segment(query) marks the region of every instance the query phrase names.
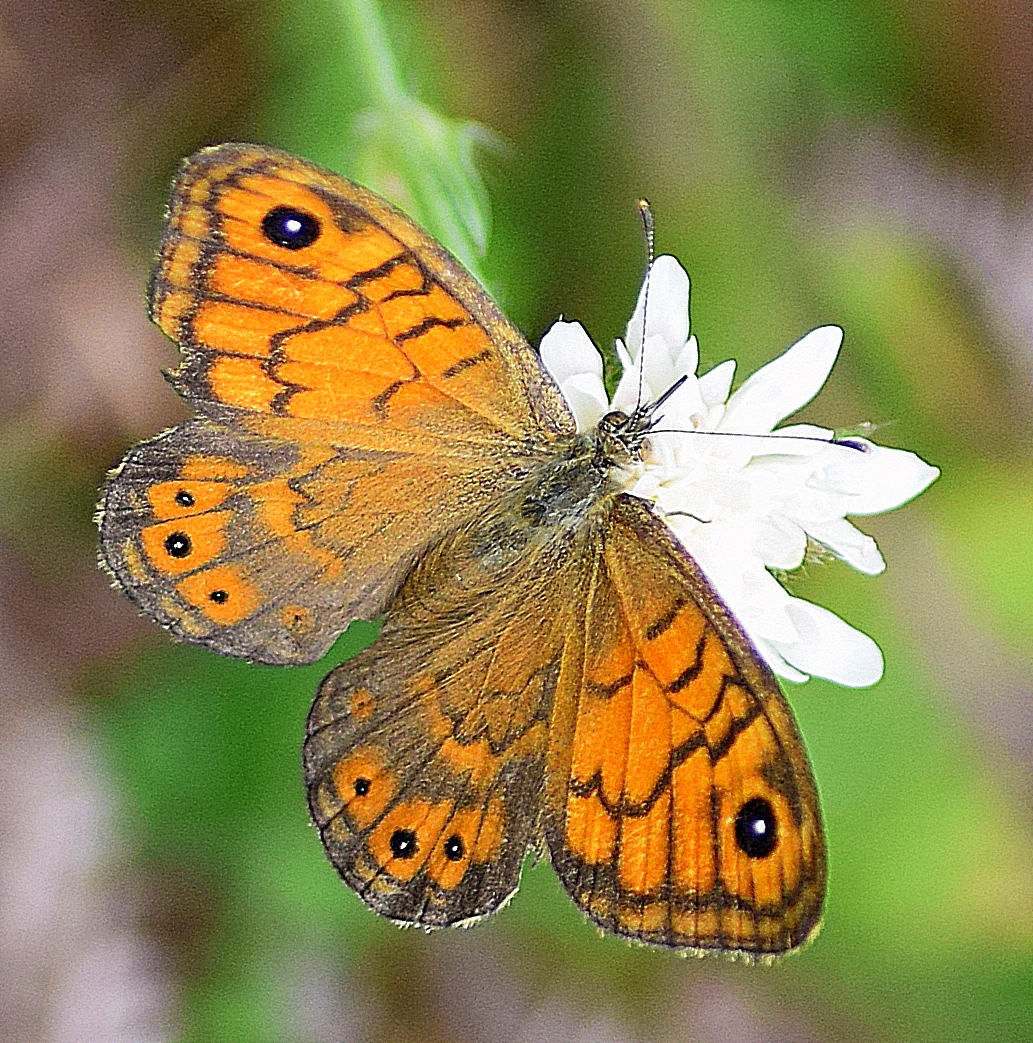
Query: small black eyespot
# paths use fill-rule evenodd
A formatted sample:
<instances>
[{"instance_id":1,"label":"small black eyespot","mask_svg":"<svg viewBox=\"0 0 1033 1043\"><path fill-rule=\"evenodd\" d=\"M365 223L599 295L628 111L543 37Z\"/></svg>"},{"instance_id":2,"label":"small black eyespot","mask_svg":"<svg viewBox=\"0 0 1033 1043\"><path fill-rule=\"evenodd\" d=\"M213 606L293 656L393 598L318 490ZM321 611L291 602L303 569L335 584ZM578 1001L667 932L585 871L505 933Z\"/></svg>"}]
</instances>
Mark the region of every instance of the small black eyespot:
<instances>
[{"instance_id":1,"label":"small black eyespot","mask_svg":"<svg viewBox=\"0 0 1033 1043\"><path fill-rule=\"evenodd\" d=\"M736 841L743 852L751 858L764 858L771 854L777 843L778 838L774 810L768 801L762 798L753 798L743 805L735 821L735 833Z\"/></svg>"},{"instance_id":2,"label":"small black eyespot","mask_svg":"<svg viewBox=\"0 0 1033 1043\"><path fill-rule=\"evenodd\" d=\"M267 239L277 245L290 250L298 250L309 246L317 240L321 233L320 222L314 215L292 207L281 206L269 211L262 222L262 230Z\"/></svg>"},{"instance_id":3,"label":"small black eyespot","mask_svg":"<svg viewBox=\"0 0 1033 1043\"><path fill-rule=\"evenodd\" d=\"M221 588L210 592L208 596L211 601L217 604L223 604L227 602L229 598L229 593Z\"/></svg>"},{"instance_id":4,"label":"small black eyespot","mask_svg":"<svg viewBox=\"0 0 1033 1043\"><path fill-rule=\"evenodd\" d=\"M464 857L465 849L462 838L456 834L447 839L444 845L444 853L447 859L454 862L458 862Z\"/></svg>"},{"instance_id":5,"label":"small black eyespot","mask_svg":"<svg viewBox=\"0 0 1033 1043\"><path fill-rule=\"evenodd\" d=\"M192 507L195 503L195 499L193 495L186 490L182 489L176 492L174 499L179 506L186 508Z\"/></svg>"},{"instance_id":6,"label":"small black eyespot","mask_svg":"<svg viewBox=\"0 0 1033 1043\"><path fill-rule=\"evenodd\" d=\"M355 795L362 797L366 795L370 792L371 784L371 780L363 777L355 779L354 786Z\"/></svg>"},{"instance_id":7,"label":"small black eyespot","mask_svg":"<svg viewBox=\"0 0 1033 1043\"><path fill-rule=\"evenodd\" d=\"M401 859L408 859L414 857L418 849L416 836L412 831L402 829L394 831L390 839L390 847L394 856Z\"/></svg>"},{"instance_id":8,"label":"small black eyespot","mask_svg":"<svg viewBox=\"0 0 1033 1043\"><path fill-rule=\"evenodd\" d=\"M183 558L190 554L192 547L189 537L184 532L173 532L166 539L164 543L165 550L171 557L178 558Z\"/></svg>"}]
</instances>

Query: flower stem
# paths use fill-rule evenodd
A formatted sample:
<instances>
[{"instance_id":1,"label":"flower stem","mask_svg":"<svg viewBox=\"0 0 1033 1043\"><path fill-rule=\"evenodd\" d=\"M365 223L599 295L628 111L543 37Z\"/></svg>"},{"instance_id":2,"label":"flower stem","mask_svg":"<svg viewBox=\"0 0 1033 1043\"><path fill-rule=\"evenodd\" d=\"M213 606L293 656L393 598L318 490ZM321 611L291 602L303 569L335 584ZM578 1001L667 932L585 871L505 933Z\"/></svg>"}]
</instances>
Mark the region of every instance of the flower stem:
<instances>
[{"instance_id":1,"label":"flower stem","mask_svg":"<svg viewBox=\"0 0 1033 1043\"><path fill-rule=\"evenodd\" d=\"M371 93L377 107L392 108L404 103L408 93L401 82L394 56L389 43L381 10L376 0L341 0L341 8L351 33L357 44L356 53L361 57Z\"/></svg>"},{"instance_id":2,"label":"flower stem","mask_svg":"<svg viewBox=\"0 0 1033 1043\"><path fill-rule=\"evenodd\" d=\"M371 105L356 121L359 142L351 167L367 186L389 198L449 249L483 283L478 260L485 250L490 226L490 207L487 193L474 163L475 145L496 141L490 133L475 125L449 119L422 102L403 83L378 0L339 0L341 12L368 85Z\"/></svg>"}]
</instances>

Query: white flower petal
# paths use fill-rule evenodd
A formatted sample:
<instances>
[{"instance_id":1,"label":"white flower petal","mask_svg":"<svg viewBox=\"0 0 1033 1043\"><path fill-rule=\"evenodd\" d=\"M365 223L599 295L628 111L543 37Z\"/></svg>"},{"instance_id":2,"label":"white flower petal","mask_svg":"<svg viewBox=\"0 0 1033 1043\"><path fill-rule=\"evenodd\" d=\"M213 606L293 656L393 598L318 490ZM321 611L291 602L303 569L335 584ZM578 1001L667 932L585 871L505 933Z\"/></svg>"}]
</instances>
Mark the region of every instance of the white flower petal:
<instances>
[{"instance_id":1,"label":"white flower petal","mask_svg":"<svg viewBox=\"0 0 1033 1043\"><path fill-rule=\"evenodd\" d=\"M609 401L601 377L594 374L581 373L570 376L560 384L560 390L575 416L579 433L590 431L609 409Z\"/></svg>"},{"instance_id":2,"label":"white flower petal","mask_svg":"<svg viewBox=\"0 0 1033 1043\"><path fill-rule=\"evenodd\" d=\"M876 575L885 570L885 562L873 538L865 534L844 518L838 518L822 523L806 523L807 534L813 539L826 547L852 567L867 575Z\"/></svg>"},{"instance_id":3,"label":"white flower petal","mask_svg":"<svg viewBox=\"0 0 1033 1043\"><path fill-rule=\"evenodd\" d=\"M786 610L789 595L779 586L786 598L777 601L773 598L761 600L747 596L731 597L725 599L733 614L751 638L771 641L779 648L792 645L797 637L795 627ZM715 588L723 596L730 584L715 584ZM759 580L761 575L771 575L763 570L744 579ZM772 583L778 584L772 577Z\"/></svg>"},{"instance_id":4,"label":"white flower petal","mask_svg":"<svg viewBox=\"0 0 1033 1043\"><path fill-rule=\"evenodd\" d=\"M875 514L894 509L909 501L927 488L940 474L939 469L928 464L915 454L907 451L877 445L864 439L849 439L854 443L865 447L864 451L843 447L835 463L828 468L830 476L843 483L853 496L846 513L853 515Z\"/></svg>"},{"instance_id":5,"label":"white flower petal","mask_svg":"<svg viewBox=\"0 0 1033 1043\"><path fill-rule=\"evenodd\" d=\"M700 391L703 400L708 406L712 406L725 403L730 390L736 367L736 360L727 360L712 369L698 379Z\"/></svg>"},{"instance_id":6,"label":"white flower petal","mask_svg":"<svg viewBox=\"0 0 1033 1043\"><path fill-rule=\"evenodd\" d=\"M660 477L659 468L646 468L624 489L633 496L649 501L655 501L661 491L659 487Z\"/></svg>"},{"instance_id":7,"label":"white flower petal","mask_svg":"<svg viewBox=\"0 0 1033 1043\"><path fill-rule=\"evenodd\" d=\"M806 552L807 534L799 525L780 514L773 514L757 523L753 551L766 567L790 571L797 568L802 564Z\"/></svg>"},{"instance_id":8,"label":"white flower petal","mask_svg":"<svg viewBox=\"0 0 1033 1043\"><path fill-rule=\"evenodd\" d=\"M760 559L751 554L747 545L729 541L728 535L714 536L714 526L703 524L690 531L689 525L677 527L679 536L718 594L753 639L765 638L780 643L793 643L798 637L795 624L786 611L792 598L764 567Z\"/></svg>"},{"instance_id":9,"label":"white flower petal","mask_svg":"<svg viewBox=\"0 0 1033 1043\"><path fill-rule=\"evenodd\" d=\"M823 385L835 361L842 339L842 330L835 326L825 326L810 332L783 354L753 374L732 396L721 424L722 429L757 433L770 431L778 421L796 412L816 395Z\"/></svg>"},{"instance_id":10,"label":"white flower petal","mask_svg":"<svg viewBox=\"0 0 1033 1043\"><path fill-rule=\"evenodd\" d=\"M626 368L623 372L612 400L613 408L630 414L640 403L638 399L648 402L653 398L652 392L644 381L640 382L637 364L633 364L630 368Z\"/></svg>"},{"instance_id":11,"label":"white flower petal","mask_svg":"<svg viewBox=\"0 0 1033 1043\"><path fill-rule=\"evenodd\" d=\"M745 597L733 599L730 608L750 635L777 643L793 643L797 638L796 627L787 610L791 599L785 589L762 567L755 573L744 578L748 583L749 592ZM719 594L724 589L718 586Z\"/></svg>"},{"instance_id":12,"label":"white flower petal","mask_svg":"<svg viewBox=\"0 0 1033 1043\"><path fill-rule=\"evenodd\" d=\"M673 361L673 369L676 377L689 376L695 377L699 362L698 343L694 335L689 337Z\"/></svg>"},{"instance_id":13,"label":"white flower petal","mask_svg":"<svg viewBox=\"0 0 1033 1043\"><path fill-rule=\"evenodd\" d=\"M798 639L790 644L773 641L774 648L792 666L803 672L828 679L848 687L865 687L875 684L882 676L884 663L881 651L871 638L852 627L829 610L802 599L791 597L788 612L799 633Z\"/></svg>"},{"instance_id":14,"label":"white flower petal","mask_svg":"<svg viewBox=\"0 0 1033 1043\"><path fill-rule=\"evenodd\" d=\"M688 330L689 279L675 259L661 256L651 268L647 299L644 285L624 341L615 341L622 374L611 405L606 401L601 358L579 323L557 323L542 340L542 360L576 415L579 431L589 431L610 408L628 412L655 401L680 380L684 381L653 418L655 425L642 447L642 457L622 474L623 489L655 505L776 675L798 683L815 674L848 686L873 685L883 673L882 653L872 640L824 608L790 596L769 570L792 570L803 562L809 537L864 574L876 575L886 566L874 541L845 519L847 515L877 513L900 505L926 488L940 473L913 454L876 445L860 437L836 443L830 430L804 424L774 427L809 401L821 388L838 354L843 331L831 326L814 330L748 380L728 399L736 364L729 360L697 379L698 345ZM643 319L649 326L643 345Z\"/></svg>"},{"instance_id":15,"label":"white flower petal","mask_svg":"<svg viewBox=\"0 0 1033 1043\"><path fill-rule=\"evenodd\" d=\"M662 429L671 429L696 430L701 421L705 418L706 408L699 391L699 383L693 374L685 374L687 378L677 390L673 392L660 408L655 418Z\"/></svg>"},{"instance_id":16,"label":"white flower petal","mask_svg":"<svg viewBox=\"0 0 1033 1043\"><path fill-rule=\"evenodd\" d=\"M796 683L802 683L810 680L809 675L801 672L788 664L784 658L780 655L772 643L762 638L754 638L754 643L757 650L762 656L775 674L783 678Z\"/></svg>"},{"instance_id":17,"label":"white flower petal","mask_svg":"<svg viewBox=\"0 0 1033 1043\"><path fill-rule=\"evenodd\" d=\"M654 400L661 394L673 385L682 374L675 371L674 359L664 338L651 334L646 341L640 360L644 367L645 385L652 389L653 395L644 397L644 401Z\"/></svg>"},{"instance_id":18,"label":"white flower petal","mask_svg":"<svg viewBox=\"0 0 1033 1043\"><path fill-rule=\"evenodd\" d=\"M632 357L637 357L642 343L643 313L646 308L648 287L648 337L660 336L673 353L678 351L687 339L689 328L689 277L678 261L671 255L662 255L655 259L642 285L635 309L627 327L626 344Z\"/></svg>"},{"instance_id":19,"label":"white flower petal","mask_svg":"<svg viewBox=\"0 0 1033 1043\"><path fill-rule=\"evenodd\" d=\"M623 371L628 371L634 367L634 362L622 340L618 339L615 340L614 347Z\"/></svg>"},{"instance_id":20,"label":"white flower petal","mask_svg":"<svg viewBox=\"0 0 1033 1043\"><path fill-rule=\"evenodd\" d=\"M603 374L603 358L580 322L559 322L551 324L537 348L550 377L559 384L578 373L592 373L601 378Z\"/></svg>"}]
</instances>

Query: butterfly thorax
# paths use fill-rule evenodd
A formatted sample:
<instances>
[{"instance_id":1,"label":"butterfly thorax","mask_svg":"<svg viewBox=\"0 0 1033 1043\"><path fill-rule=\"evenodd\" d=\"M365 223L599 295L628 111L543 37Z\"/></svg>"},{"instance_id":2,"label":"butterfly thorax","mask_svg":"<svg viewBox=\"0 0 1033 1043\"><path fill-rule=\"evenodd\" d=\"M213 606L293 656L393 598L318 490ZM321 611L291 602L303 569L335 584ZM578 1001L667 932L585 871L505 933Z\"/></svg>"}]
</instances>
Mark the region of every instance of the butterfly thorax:
<instances>
[{"instance_id":1,"label":"butterfly thorax","mask_svg":"<svg viewBox=\"0 0 1033 1043\"><path fill-rule=\"evenodd\" d=\"M579 528L587 515L606 493L608 485L608 468L600 465L591 436L580 435L570 439L562 451L532 468L515 490L507 513L522 526L542 532L559 529Z\"/></svg>"},{"instance_id":2,"label":"butterfly thorax","mask_svg":"<svg viewBox=\"0 0 1033 1043\"><path fill-rule=\"evenodd\" d=\"M570 438L561 452L552 454L528 474L517 490L511 510L527 526L545 531L582 529L591 519L605 513L613 497L626 485L626 471L640 461L648 422L638 412L629 416L616 410L603 416L593 431Z\"/></svg>"}]
</instances>

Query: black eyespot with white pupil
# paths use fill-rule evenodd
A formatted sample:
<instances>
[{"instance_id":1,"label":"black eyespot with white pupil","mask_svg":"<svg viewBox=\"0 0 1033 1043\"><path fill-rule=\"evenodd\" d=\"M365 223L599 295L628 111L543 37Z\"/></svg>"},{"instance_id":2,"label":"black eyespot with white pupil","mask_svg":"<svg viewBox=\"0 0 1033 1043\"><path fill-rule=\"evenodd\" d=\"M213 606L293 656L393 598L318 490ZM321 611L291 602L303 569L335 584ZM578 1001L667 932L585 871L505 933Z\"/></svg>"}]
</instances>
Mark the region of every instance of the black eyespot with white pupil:
<instances>
[{"instance_id":1,"label":"black eyespot with white pupil","mask_svg":"<svg viewBox=\"0 0 1033 1043\"><path fill-rule=\"evenodd\" d=\"M758 797L747 801L740 810L735 822L735 835L738 846L750 858L764 858L771 854L778 841L776 820L773 808L767 800Z\"/></svg>"},{"instance_id":2,"label":"black eyespot with white pupil","mask_svg":"<svg viewBox=\"0 0 1033 1043\"><path fill-rule=\"evenodd\" d=\"M418 848L416 835L411 830L399 829L394 832L390 839L390 847L393 855L400 859L409 859L416 855Z\"/></svg>"},{"instance_id":3,"label":"black eyespot with white pupil","mask_svg":"<svg viewBox=\"0 0 1033 1043\"><path fill-rule=\"evenodd\" d=\"M278 246L292 250L299 250L309 246L317 240L321 233L320 222L314 215L294 207L281 206L269 211L262 222L262 230L267 239Z\"/></svg>"},{"instance_id":4,"label":"black eyespot with white pupil","mask_svg":"<svg viewBox=\"0 0 1033 1043\"><path fill-rule=\"evenodd\" d=\"M229 593L225 590L221 589L217 589L212 591L208 594L209 600L216 604L223 604L227 602L229 598Z\"/></svg>"},{"instance_id":5,"label":"black eyespot with white pupil","mask_svg":"<svg viewBox=\"0 0 1033 1043\"><path fill-rule=\"evenodd\" d=\"M362 797L366 795L370 792L371 784L371 780L361 776L354 781L354 791L357 796Z\"/></svg>"},{"instance_id":6,"label":"black eyespot with white pupil","mask_svg":"<svg viewBox=\"0 0 1033 1043\"><path fill-rule=\"evenodd\" d=\"M172 558L183 558L190 554L192 547L189 537L184 532L173 532L165 539L164 546L166 551Z\"/></svg>"},{"instance_id":7,"label":"black eyespot with white pupil","mask_svg":"<svg viewBox=\"0 0 1033 1043\"><path fill-rule=\"evenodd\" d=\"M453 835L446 840L444 846L444 852L445 856L449 861L456 862L460 861L464 857L465 851L465 847L462 838L457 835Z\"/></svg>"},{"instance_id":8,"label":"black eyespot with white pupil","mask_svg":"<svg viewBox=\"0 0 1033 1043\"><path fill-rule=\"evenodd\" d=\"M192 507L195 502L194 496L186 490L182 489L176 492L174 499L177 505L186 508Z\"/></svg>"}]
</instances>

